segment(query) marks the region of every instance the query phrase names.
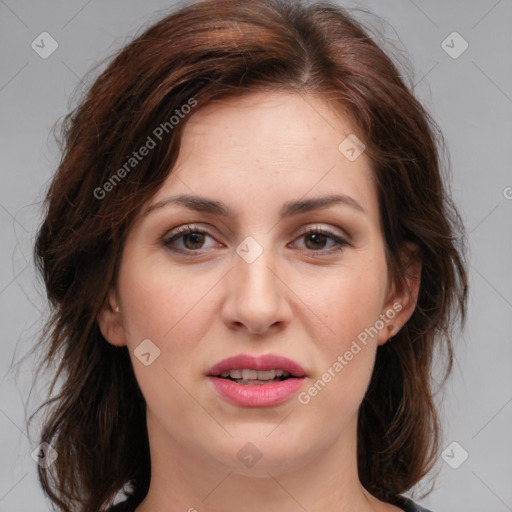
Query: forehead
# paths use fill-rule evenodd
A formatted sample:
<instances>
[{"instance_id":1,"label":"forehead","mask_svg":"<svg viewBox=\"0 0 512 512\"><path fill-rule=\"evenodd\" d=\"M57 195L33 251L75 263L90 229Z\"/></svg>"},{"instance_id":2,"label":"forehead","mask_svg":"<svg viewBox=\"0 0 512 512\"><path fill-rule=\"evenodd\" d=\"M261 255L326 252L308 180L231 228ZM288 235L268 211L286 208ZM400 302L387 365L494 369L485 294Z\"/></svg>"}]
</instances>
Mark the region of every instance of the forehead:
<instances>
[{"instance_id":1,"label":"forehead","mask_svg":"<svg viewBox=\"0 0 512 512\"><path fill-rule=\"evenodd\" d=\"M340 150L340 144L353 133L352 127L328 104L315 96L278 92L262 92L210 104L195 112L188 120L183 132L179 157L173 170L153 200L159 200L171 193L204 194L209 193L234 204L249 194L251 200L264 201L262 195L281 204L285 196L296 199L305 195L341 193L351 195L369 211L376 200L370 163L363 153L352 162Z\"/></svg>"},{"instance_id":2,"label":"forehead","mask_svg":"<svg viewBox=\"0 0 512 512\"><path fill-rule=\"evenodd\" d=\"M198 142L206 149L214 149L219 147L232 150L239 148L245 151L257 151L263 149L267 152L288 152L292 156L294 151L305 147L304 153L311 152L312 147L336 150L341 139L353 132L349 124L336 115L330 105L316 97L295 93L273 92L258 92L245 96L212 103L195 112L188 121L184 131L185 144Z\"/></svg>"}]
</instances>

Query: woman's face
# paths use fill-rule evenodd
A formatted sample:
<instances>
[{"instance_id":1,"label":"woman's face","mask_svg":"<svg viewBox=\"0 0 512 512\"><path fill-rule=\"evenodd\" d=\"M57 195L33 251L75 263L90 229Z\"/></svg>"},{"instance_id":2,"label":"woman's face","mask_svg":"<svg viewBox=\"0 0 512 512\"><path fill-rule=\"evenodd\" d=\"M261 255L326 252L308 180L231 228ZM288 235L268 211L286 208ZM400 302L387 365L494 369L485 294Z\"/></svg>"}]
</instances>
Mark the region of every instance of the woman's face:
<instances>
[{"instance_id":1,"label":"woman's face","mask_svg":"<svg viewBox=\"0 0 512 512\"><path fill-rule=\"evenodd\" d=\"M155 196L146 204L128 234L121 262L117 287L110 297L112 306L121 308L119 313L104 311L100 316L101 331L112 344L128 346L137 380L147 403L150 442L169 455L188 454L188 459L239 472L261 473L291 470L312 461L335 446L353 454L358 410L370 381L378 344L382 344L407 320L408 310L389 286L376 189L367 156L348 140L339 146L353 131L316 97L279 93L256 94L206 107L194 113L187 122L177 165ZM240 354L256 357L269 354L289 359L302 368L303 374L282 360L228 362L223 369L289 370L294 377L270 384L259 384L260 380L274 377L274 373L230 373L230 378L214 376L217 363ZM337 195L339 200L317 208L314 201ZM236 382L242 376L259 382ZM179 196L189 196L179 203L172 200ZM189 227L192 234L178 232Z\"/></svg>"}]
</instances>

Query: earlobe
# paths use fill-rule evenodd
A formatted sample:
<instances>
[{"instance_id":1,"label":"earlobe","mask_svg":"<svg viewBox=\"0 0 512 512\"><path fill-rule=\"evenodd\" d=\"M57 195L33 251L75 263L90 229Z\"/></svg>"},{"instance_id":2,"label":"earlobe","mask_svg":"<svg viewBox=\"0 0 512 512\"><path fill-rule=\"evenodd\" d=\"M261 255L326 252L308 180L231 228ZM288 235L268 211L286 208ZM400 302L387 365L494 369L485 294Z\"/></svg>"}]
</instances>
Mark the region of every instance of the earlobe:
<instances>
[{"instance_id":1,"label":"earlobe","mask_svg":"<svg viewBox=\"0 0 512 512\"><path fill-rule=\"evenodd\" d=\"M421 281L421 272L422 266L419 248L416 244L406 243L402 254L403 270L403 283L392 283L390 293L384 311L385 316L388 312L393 311L393 318L389 320L389 325L379 333L378 340L378 344L384 344L391 338L397 334L413 314L417 304Z\"/></svg>"},{"instance_id":2,"label":"earlobe","mask_svg":"<svg viewBox=\"0 0 512 512\"><path fill-rule=\"evenodd\" d=\"M103 305L97 316L98 325L103 336L110 344L117 346L122 346L126 345L125 334L119 307L115 298L115 292L111 291L108 298Z\"/></svg>"}]
</instances>

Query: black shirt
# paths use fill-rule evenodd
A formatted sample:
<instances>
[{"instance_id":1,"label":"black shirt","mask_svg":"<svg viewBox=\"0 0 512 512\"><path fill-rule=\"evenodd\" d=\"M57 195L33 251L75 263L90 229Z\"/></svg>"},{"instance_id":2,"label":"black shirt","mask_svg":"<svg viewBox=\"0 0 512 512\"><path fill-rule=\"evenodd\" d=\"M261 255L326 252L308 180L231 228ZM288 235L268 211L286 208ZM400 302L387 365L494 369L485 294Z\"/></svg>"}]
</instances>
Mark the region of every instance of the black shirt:
<instances>
[{"instance_id":1,"label":"black shirt","mask_svg":"<svg viewBox=\"0 0 512 512\"><path fill-rule=\"evenodd\" d=\"M402 508L404 512L433 512L430 510L422 507L410 499L405 497L406 496L399 495L397 502L395 503L398 507Z\"/></svg>"},{"instance_id":2,"label":"black shirt","mask_svg":"<svg viewBox=\"0 0 512 512\"><path fill-rule=\"evenodd\" d=\"M424 508L420 506L410 499L400 494L394 504L399 507L403 509L404 512L432 512L431 510ZM129 501L124 501L110 508L107 512L134 512L138 504L130 504Z\"/></svg>"}]
</instances>

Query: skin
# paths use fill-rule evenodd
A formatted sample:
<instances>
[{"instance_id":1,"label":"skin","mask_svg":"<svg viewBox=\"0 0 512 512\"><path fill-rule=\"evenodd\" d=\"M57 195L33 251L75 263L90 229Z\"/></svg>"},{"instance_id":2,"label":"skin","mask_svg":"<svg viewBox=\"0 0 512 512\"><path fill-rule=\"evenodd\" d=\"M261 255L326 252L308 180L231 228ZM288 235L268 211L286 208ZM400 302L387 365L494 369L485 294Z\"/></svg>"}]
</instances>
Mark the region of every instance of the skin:
<instances>
[{"instance_id":1,"label":"skin","mask_svg":"<svg viewBox=\"0 0 512 512\"><path fill-rule=\"evenodd\" d=\"M420 263L410 266L409 292L395 287L388 277L376 190L369 160L364 153L351 163L337 147L354 130L317 97L277 92L252 94L243 98L209 105L191 115L187 123L177 165L155 196L144 206L128 234L121 261L118 281L98 319L103 335L112 345L128 346L137 380L146 400L152 471L150 491L136 512L182 511L197 512L255 511L396 511L401 510L370 495L358 480L356 450L357 415L372 374L377 349L402 327L414 310L419 285ZM302 392L319 379L364 329L374 325L395 303L402 308L336 375L308 404L300 404L296 395L278 406L251 408L230 404L217 394L205 373L215 363L231 355L277 353L297 361L307 372ZM234 210L235 216L226 218L169 204L144 215L145 208L176 194L193 194L221 201ZM279 210L288 201L334 194L347 194L363 207L364 213L343 203L281 220ZM179 227L192 223L210 233L202 237L181 236L172 245L189 253L172 252L162 241ZM149 339L160 349L160 356L146 367L133 353L143 339ZM264 252L249 264L235 250L248 235L255 239ZM245 467L236 455L250 441L263 457L251 468ZM339 252L332 239L303 234L317 226L349 241Z\"/></svg>"}]
</instances>

